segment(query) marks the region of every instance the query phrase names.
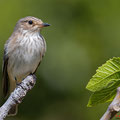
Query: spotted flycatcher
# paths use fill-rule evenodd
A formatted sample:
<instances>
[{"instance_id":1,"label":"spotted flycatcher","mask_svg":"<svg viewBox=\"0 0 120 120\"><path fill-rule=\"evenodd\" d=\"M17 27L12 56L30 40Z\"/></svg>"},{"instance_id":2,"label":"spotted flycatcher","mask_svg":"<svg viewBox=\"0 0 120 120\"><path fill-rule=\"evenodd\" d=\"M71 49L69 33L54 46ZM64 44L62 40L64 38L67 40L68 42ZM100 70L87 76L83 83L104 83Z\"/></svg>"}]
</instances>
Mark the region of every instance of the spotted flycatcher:
<instances>
[{"instance_id":1,"label":"spotted flycatcher","mask_svg":"<svg viewBox=\"0 0 120 120\"><path fill-rule=\"evenodd\" d=\"M33 17L29 16L24 18L23 18L18 21L11 36L7 41L4 48L4 53L3 72L3 92L5 97L9 95L16 87L16 84L19 84L24 78L30 74L34 74L39 65L42 60L42 59L45 54L46 48L46 44L45 40L41 34L40 35L40 30L44 27L46 27L50 25L47 23L43 23L40 19ZM15 106L9 111L9 115L15 115L17 112L17 106Z\"/></svg>"}]
</instances>

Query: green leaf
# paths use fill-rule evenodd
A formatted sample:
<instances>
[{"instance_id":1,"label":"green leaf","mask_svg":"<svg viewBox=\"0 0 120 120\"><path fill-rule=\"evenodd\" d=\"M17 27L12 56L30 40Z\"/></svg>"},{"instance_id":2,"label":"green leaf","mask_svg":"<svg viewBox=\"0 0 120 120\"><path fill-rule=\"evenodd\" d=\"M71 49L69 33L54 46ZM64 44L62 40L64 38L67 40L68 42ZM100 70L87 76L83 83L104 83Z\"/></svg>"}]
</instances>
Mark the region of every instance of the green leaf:
<instances>
[{"instance_id":1,"label":"green leaf","mask_svg":"<svg viewBox=\"0 0 120 120\"><path fill-rule=\"evenodd\" d=\"M87 89L93 92L102 90L103 88L107 88L111 86L115 83L120 80L120 57L114 57L114 58L109 60L104 64L96 70L96 73L89 82L86 87Z\"/></svg>"},{"instance_id":2,"label":"green leaf","mask_svg":"<svg viewBox=\"0 0 120 120\"><path fill-rule=\"evenodd\" d=\"M120 80L116 82L113 84L113 86L106 88L103 89L99 91L94 92L91 96L90 98L87 106L90 107L94 106L100 103L104 103L107 102L112 101L117 91L117 89L120 85Z\"/></svg>"}]
</instances>

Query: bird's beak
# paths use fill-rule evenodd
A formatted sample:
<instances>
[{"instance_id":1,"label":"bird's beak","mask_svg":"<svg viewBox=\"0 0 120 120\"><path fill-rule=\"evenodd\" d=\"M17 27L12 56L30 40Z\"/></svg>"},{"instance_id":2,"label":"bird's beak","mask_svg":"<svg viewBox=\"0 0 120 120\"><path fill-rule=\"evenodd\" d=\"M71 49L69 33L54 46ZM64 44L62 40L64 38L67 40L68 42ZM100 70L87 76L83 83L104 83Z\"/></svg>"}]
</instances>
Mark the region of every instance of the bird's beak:
<instances>
[{"instance_id":1,"label":"bird's beak","mask_svg":"<svg viewBox=\"0 0 120 120\"><path fill-rule=\"evenodd\" d=\"M47 23L43 23L41 24L40 25L41 29L43 27L47 27L51 25Z\"/></svg>"}]
</instances>

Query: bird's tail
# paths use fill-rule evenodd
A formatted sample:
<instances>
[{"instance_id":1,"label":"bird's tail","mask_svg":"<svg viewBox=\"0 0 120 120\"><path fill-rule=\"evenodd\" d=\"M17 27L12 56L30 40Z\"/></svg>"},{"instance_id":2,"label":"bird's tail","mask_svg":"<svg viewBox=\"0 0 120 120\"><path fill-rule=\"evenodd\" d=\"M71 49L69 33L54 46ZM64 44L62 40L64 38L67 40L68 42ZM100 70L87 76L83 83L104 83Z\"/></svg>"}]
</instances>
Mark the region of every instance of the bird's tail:
<instances>
[{"instance_id":1,"label":"bird's tail","mask_svg":"<svg viewBox=\"0 0 120 120\"><path fill-rule=\"evenodd\" d=\"M17 113L18 109L18 105L13 106L10 110L9 109L8 116L15 116ZM14 91L15 87L16 89L16 84L15 80L12 80L11 78L10 83L9 94Z\"/></svg>"},{"instance_id":2,"label":"bird's tail","mask_svg":"<svg viewBox=\"0 0 120 120\"><path fill-rule=\"evenodd\" d=\"M9 109L8 116L15 116L17 113L18 109L18 105L13 106L10 110Z\"/></svg>"}]
</instances>

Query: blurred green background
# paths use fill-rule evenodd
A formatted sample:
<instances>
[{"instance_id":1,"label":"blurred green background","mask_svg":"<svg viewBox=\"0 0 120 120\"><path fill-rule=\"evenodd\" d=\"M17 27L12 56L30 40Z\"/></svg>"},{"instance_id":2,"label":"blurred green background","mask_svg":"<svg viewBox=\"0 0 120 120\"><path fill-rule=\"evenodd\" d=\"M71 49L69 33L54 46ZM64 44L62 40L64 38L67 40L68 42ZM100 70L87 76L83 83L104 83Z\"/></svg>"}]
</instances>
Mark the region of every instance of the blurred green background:
<instances>
[{"instance_id":1,"label":"blurred green background","mask_svg":"<svg viewBox=\"0 0 120 120\"><path fill-rule=\"evenodd\" d=\"M0 0L0 69L1 67L0 73L2 76L2 61L4 44L11 34L17 21L21 18L27 16L34 16L40 18L45 22L51 23L51 27L46 28L42 30L42 34L45 38L47 43L47 51L45 56L36 74L37 78L37 83L35 87L29 92L23 101L19 106L19 111L17 116L13 117L9 117L5 120L71 120L98 120L103 114L106 110L109 103L105 104L101 104L95 107L89 108L86 107L89 97L91 93L85 89L85 87L89 80L95 72L96 69L103 64L107 60L115 56L120 56L120 1L118 0L58 0Z\"/></svg>"}]
</instances>

